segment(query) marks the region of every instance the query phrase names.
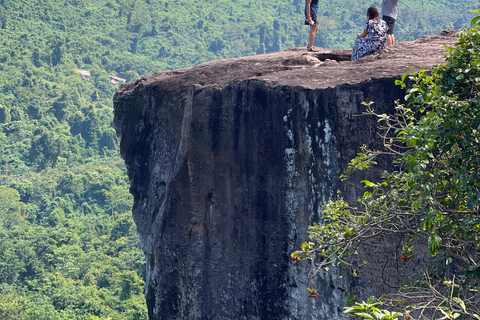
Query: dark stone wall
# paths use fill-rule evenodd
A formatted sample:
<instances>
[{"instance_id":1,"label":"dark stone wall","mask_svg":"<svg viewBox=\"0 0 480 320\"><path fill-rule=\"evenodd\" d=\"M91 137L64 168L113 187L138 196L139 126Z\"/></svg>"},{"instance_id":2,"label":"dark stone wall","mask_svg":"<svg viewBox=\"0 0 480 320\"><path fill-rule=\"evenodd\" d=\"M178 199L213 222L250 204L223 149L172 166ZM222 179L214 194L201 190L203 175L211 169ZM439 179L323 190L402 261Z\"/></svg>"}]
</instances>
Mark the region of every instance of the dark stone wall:
<instances>
[{"instance_id":1,"label":"dark stone wall","mask_svg":"<svg viewBox=\"0 0 480 320\"><path fill-rule=\"evenodd\" d=\"M404 93L394 82L394 77L366 81L355 85L340 85L333 88L314 89L292 86L273 86L259 80L235 81L222 88L191 86L182 88L162 80L145 85L140 81L115 96L115 124L121 140L121 152L127 166L135 202L133 212L143 249L147 259L147 282L146 295L150 319L200 319L272 320L287 319L339 319L344 302L343 292L350 284L331 275L321 276L314 285L322 295L317 299L308 299L306 292L308 281L304 265L291 261L288 255L307 240L307 226L320 218L323 204L335 197L339 188L348 199L355 200L363 191L356 183L340 184L338 176L364 143L373 147L379 143L376 134L377 119L361 115L365 108L361 102L375 101L377 110L387 112L392 111L394 100L403 98ZM370 176L382 172L369 172Z\"/></svg>"}]
</instances>

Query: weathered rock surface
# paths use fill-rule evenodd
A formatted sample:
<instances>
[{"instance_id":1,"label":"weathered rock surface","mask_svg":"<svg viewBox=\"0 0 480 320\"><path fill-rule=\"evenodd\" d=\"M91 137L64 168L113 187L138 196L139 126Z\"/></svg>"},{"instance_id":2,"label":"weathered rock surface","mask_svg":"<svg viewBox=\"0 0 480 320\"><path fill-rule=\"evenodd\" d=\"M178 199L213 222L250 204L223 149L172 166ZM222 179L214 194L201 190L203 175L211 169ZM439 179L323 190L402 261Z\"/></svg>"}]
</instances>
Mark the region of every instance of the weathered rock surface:
<instances>
[{"instance_id":1,"label":"weathered rock surface","mask_svg":"<svg viewBox=\"0 0 480 320\"><path fill-rule=\"evenodd\" d=\"M348 199L355 199L363 191L355 184L340 184L338 177L363 144L377 145L376 120L362 115L364 101L374 101L377 109L390 112L395 101L406 94L393 82L410 70L408 66L429 68L443 62L442 55L447 53L442 43L453 45L456 38L446 33L396 45L378 53L351 63L348 50L324 50L316 54L307 53L303 47L274 53L212 62L185 69L158 73L121 86L115 96L115 126L121 141L121 153L127 165L134 202L133 213L147 261L147 282L146 295L150 319L249 319L340 319L344 301L342 284L366 293L383 291L382 283L368 283L371 278L361 275L347 284L332 276L323 276L315 284L322 296L308 300L306 292L307 280L303 267L289 260L289 254L306 240L307 226L321 215L322 206L340 189ZM369 264L366 273L379 275L379 270ZM381 261L383 253L371 253Z\"/></svg>"}]
</instances>

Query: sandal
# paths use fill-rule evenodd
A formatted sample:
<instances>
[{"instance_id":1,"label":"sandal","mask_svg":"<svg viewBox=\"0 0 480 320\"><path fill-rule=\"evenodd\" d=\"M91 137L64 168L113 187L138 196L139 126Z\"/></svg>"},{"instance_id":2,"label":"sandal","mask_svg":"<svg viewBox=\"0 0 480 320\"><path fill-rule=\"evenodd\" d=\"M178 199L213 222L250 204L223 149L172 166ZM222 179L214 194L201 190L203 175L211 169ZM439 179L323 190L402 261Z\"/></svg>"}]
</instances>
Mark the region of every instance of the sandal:
<instances>
[{"instance_id":1,"label":"sandal","mask_svg":"<svg viewBox=\"0 0 480 320\"><path fill-rule=\"evenodd\" d=\"M307 47L307 51L310 52L318 52L318 49L317 49L313 47Z\"/></svg>"}]
</instances>

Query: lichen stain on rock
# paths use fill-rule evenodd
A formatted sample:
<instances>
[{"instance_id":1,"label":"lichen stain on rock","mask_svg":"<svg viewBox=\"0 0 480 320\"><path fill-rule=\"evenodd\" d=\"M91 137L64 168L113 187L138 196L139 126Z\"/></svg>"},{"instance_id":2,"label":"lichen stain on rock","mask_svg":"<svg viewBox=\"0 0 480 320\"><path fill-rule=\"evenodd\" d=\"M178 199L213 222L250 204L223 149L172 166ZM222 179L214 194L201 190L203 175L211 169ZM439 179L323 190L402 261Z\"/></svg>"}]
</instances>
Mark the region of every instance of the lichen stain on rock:
<instances>
[{"instance_id":1,"label":"lichen stain on rock","mask_svg":"<svg viewBox=\"0 0 480 320\"><path fill-rule=\"evenodd\" d=\"M399 43L383 52L354 62L344 61L328 63L299 49L249 57L216 61L185 69L157 73L121 86L114 98L115 124L134 197L133 213L143 250L147 258L146 294L149 316L152 320L176 319L205 320L212 319L261 320L332 319L339 317L344 302L342 285L350 285L330 274L321 275L314 284L321 297L309 299L306 293L308 282L305 265L292 262L288 255L306 241L307 226L321 217L322 207L340 189L346 199L355 199L364 191L351 184L342 184L337 177L365 143L378 147L376 120L362 115L364 101L375 101L375 107L386 112L393 110L393 101L403 98L404 92L393 82L411 69L406 66L427 67L440 63L445 50L439 43L453 44L456 39L446 36L433 36L414 42ZM346 50L329 50L328 55L346 56Z\"/></svg>"}]
</instances>

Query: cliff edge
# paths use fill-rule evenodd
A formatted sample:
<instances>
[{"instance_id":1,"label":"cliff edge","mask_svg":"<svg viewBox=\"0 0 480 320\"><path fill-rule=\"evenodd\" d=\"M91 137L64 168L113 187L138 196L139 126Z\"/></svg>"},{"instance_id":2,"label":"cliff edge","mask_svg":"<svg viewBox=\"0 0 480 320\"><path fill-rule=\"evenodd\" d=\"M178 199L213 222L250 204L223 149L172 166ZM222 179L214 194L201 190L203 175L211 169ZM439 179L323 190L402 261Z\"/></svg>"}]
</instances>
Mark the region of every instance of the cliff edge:
<instances>
[{"instance_id":1,"label":"cliff edge","mask_svg":"<svg viewBox=\"0 0 480 320\"><path fill-rule=\"evenodd\" d=\"M150 319L238 319L340 319L346 290L366 294L383 292L388 284L401 283L384 250L371 250L371 259L384 263L382 281L378 277L380 268L373 263L364 268L357 278L348 281L332 275L321 276L315 284L321 297L309 300L306 291L308 281L303 265L290 261L289 256L307 237L307 226L321 217L322 206L340 190L347 199L354 200L364 191L355 183L341 184L338 177L363 144L378 145L375 119L361 115L364 108L362 102L374 101L376 110L391 113L395 100L402 100L405 94L394 82L405 73L443 63L442 55L448 53L442 44L453 46L456 41L455 32L446 31L439 35L425 37L415 41L399 43L380 52L351 63L349 50L322 50L317 53L307 53L303 47L268 54L210 62L193 67L154 74L121 86L114 97L115 126L120 140L121 154L126 164L134 198L133 214L147 262L146 296ZM368 175L377 175L381 172L369 171Z\"/></svg>"}]
</instances>

